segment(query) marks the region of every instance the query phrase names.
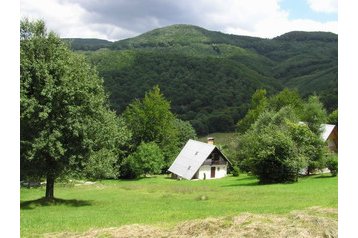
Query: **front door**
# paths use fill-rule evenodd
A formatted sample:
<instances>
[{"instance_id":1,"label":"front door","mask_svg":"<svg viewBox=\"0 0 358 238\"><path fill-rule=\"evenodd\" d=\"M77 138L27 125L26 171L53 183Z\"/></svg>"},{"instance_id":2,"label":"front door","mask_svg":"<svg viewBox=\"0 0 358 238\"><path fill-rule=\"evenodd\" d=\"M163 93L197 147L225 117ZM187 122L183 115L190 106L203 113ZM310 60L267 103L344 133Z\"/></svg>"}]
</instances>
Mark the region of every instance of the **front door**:
<instances>
[{"instance_id":1,"label":"front door","mask_svg":"<svg viewBox=\"0 0 358 238\"><path fill-rule=\"evenodd\" d=\"M211 167L211 178L215 178L215 175L216 167Z\"/></svg>"}]
</instances>

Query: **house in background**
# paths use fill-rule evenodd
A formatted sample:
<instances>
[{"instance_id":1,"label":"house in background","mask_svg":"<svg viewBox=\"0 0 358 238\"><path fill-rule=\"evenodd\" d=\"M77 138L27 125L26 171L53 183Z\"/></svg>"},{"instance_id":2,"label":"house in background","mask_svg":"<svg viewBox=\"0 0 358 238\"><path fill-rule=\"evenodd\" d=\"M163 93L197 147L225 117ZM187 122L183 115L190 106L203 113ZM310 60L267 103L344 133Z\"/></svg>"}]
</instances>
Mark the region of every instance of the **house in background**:
<instances>
[{"instance_id":1,"label":"house in background","mask_svg":"<svg viewBox=\"0 0 358 238\"><path fill-rule=\"evenodd\" d=\"M326 142L329 149L332 152L338 153L338 128L336 125L330 124L321 124L322 133L321 135L321 139L325 142ZM301 121L298 123L301 125L306 125L306 123Z\"/></svg>"},{"instance_id":2,"label":"house in background","mask_svg":"<svg viewBox=\"0 0 358 238\"><path fill-rule=\"evenodd\" d=\"M179 178L183 178L188 180L195 179L208 179L221 178L226 176L227 172L228 166L230 162L223 154L214 144L214 138L208 138L208 143L205 143L193 140L190 139L183 148L173 163L168 170L168 171L172 173L173 177Z\"/></svg>"},{"instance_id":3,"label":"house in background","mask_svg":"<svg viewBox=\"0 0 358 238\"><path fill-rule=\"evenodd\" d=\"M329 124L322 124L323 131L321 137L327 144L330 150L330 151L338 153L338 130L337 126Z\"/></svg>"}]
</instances>

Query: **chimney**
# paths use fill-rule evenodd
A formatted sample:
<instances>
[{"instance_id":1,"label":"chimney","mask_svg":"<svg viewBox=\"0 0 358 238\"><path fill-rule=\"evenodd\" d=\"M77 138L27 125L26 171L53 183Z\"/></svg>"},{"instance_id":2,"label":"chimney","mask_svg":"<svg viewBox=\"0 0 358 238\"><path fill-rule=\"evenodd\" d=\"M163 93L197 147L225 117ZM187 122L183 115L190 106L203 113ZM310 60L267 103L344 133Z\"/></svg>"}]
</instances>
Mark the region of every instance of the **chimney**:
<instances>
[{"instance_id":1,"label":"chimney","mask_svg":"<svg viewBox=\"0 0 358 238\"><path fill-rule=\"evenodd\" d=\"M207 139L207 143L210 144L214 145L214 137L208 137Z\"/></svg>"}]
</instances>

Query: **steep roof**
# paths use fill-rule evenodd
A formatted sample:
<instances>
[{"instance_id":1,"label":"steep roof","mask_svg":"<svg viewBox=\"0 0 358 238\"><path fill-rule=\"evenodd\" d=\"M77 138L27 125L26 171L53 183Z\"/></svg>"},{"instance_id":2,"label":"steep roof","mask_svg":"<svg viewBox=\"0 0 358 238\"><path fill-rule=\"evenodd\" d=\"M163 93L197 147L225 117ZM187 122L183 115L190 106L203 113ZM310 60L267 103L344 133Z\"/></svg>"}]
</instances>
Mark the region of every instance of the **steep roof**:
<instances>
[{"instance_id":1,"label":"steep roof","mask_svg":"<svg viewBox=\"0 0 358 238\"><path fill-rule=\"evenodd\" d=\"M329 124L321 124L321 126L322 132L321 137L323 141L326 141L330 135L333 131L335 127L335 125ZM302 125L306 125L306 122L299 121L298 124Z\"/></svg>"},{"instance_id":2,"label":"steep roof","mask_svg":"<svg viewBox=\"0 0 358 238\"><path fill-rule=\"evenodd\" d=\"M182 177L189 180L193 177L200 167L217 146L193 140L190 139L183 148L173 163L168 170L169 171ZM227 161L227 159L223 154L223 156Z\"/></svg>"},{"instance_id":3,"label":"steep roof","mask_svg":"<svg viewBox=\"0 0 358 238\"><path fill-rule=\"evenodd\" d=\"M327 124L322 124L321 126L323 127L323 131L321 136L324 141L326 141L328 138L330 134L331 134L335 127L335 125Z\"/></svg>"}]
</instances>

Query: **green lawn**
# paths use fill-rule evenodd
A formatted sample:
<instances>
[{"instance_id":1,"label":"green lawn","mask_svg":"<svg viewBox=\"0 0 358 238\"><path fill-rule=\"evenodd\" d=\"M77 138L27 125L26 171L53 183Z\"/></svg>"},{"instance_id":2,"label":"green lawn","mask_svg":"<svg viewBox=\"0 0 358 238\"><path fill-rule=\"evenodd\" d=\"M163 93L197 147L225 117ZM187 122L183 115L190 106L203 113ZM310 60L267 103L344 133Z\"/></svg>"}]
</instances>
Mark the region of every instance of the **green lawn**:
<instances>
[{"instance_id":1,"label":"green lawn","mask_svg":"<svg viewBox=\"0 0 358 238\"><path fill-rule=\"evenodd\" d=\"M55 189L55 196L60 199L56 205L47 205L38 200L44 195L44 188L21 188L21 216L21 237L28 237L37 236L45 233L71 231L81 232L91 228L116 227L121 225L137 223L142 224L154 224L167 227L175 225L179 222L191 219L232 215L237 215L243 212L258 213L285 213L314 206L318 206L326 208L338 208L338 177L331 177L327 174L301 178L298 183L290 184L258 185L256 178L245 175L238 177L229 176L223 179L199 181L173 180L163 176L130 181L118 180L109 180L98 182L92 185L67 186L56 184Z\"/></svg>"}]
</instances>

